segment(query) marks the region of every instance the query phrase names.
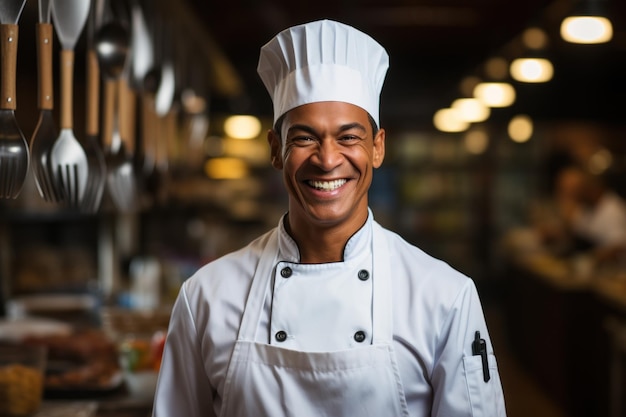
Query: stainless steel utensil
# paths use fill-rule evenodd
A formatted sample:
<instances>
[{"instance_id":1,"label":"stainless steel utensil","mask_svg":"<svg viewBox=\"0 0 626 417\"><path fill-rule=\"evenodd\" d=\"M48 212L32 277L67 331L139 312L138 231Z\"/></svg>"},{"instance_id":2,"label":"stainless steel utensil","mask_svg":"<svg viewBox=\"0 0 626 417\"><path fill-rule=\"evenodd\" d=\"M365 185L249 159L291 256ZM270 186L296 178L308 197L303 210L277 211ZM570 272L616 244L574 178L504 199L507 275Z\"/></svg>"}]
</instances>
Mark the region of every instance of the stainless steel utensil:
<instances>
[{"instance_id":1,"label":"stainless steel utensil","mask_svg":"<svg viewBox=\"0 0 626 417\"><path fill-rule=\"evenodd\" d=\"M128 87L124 78L120 78L116 83L117 95L117 108L115 117L118 131L114 138L117 142L117 148L113 147L109 162L110 167L107 178L107 183L115 204L120 211L130 211L135 207L137 190L134 163L134 141L132 137L132 128L131 109L134 105L134 96Z\"/></svg>"},{"instance_id":2,"label":"stainless steel utensil","mask_svg":"<svg viewBox=\"0 0 626 417\"><path fill-rule=\"evenodd\" d=\"M16 74L18 35L18 22L26 0L14 0L0 2L0 72L1 76L0 89L0 198L16 198L20 193L28 171L30 158L28 144L16 120L14 112L16 108Z\"/></svg>"},{"instance_id":3,"label":"stainless steel utensil","mask_svg":"<svg viewBox=\"0 0 626 417\"><path fill-rule=\"evenodd\" d=\"M36 27L38 62L38 98L39 118L30 142L30 151L33 170L36 184L41 197L46 201L57 202L62 201L62 194L54 182L54 176L50 159L51 150L57 138L57 130L52 111L54 106L53 89L53 63L52 59L53 47L53 28L50 22L50 0L39 0L39 21Z\"/></svg>"},{"instance_id":4,"label":"stainless steel utensil","mask_svg":"<svg viewBox=\"0 0 626 417\"><path fill-rule=\"evenodd\" d=\"M87 28L87 57L86 70L87 74L86 99L86 136L83 145L88 161L89 174L85 194L80 206L82 212L89 213L94 213L99 210L104 190L106 186L106 164L99 137L99 111L100 89L100 73L94 45L95 29L100 12L97 10L99 6L98 2L93 2Z\"/></svg>"},{"instance_id":5,"label":"stainless steel utensil","mask_svg":"<svg viewBox=\"0 0 626 417\"><path fill-rule=\"evenodd\" d=\"M87 157L83 148L74 135L73 128L73 88L74 48L86 23L90 8L91 0L54 0L52 10L55 29L62 46L60 62L61 74L61 132L52 149L51 158L57 182L62 189L65 202L74 207L78 207L84 195L88 178L88 164Z\"/></svg>"},{"instance_id":6,"label":"stainless steel utensil","mask_svg":"<svg viewBox=\"0 0 626 417\"><path fill-rule=\"evenodd\" d=\"M101 69L105 75L105 111L103 119L104 129L105 156L107 168L107 185L112 198L117 208L123 211L130 211L134 206L137 189L135 182L135 178L132 149L126 138L121 136L128 133L120 128L124 126L120 121L120 116L124 117L127 113L119 106L124 104L124 89L126 80L122 78L130 43L130 35L124 26L115 20L105 24L96 32L95 47Z\"/></svg>"}]
</instances>

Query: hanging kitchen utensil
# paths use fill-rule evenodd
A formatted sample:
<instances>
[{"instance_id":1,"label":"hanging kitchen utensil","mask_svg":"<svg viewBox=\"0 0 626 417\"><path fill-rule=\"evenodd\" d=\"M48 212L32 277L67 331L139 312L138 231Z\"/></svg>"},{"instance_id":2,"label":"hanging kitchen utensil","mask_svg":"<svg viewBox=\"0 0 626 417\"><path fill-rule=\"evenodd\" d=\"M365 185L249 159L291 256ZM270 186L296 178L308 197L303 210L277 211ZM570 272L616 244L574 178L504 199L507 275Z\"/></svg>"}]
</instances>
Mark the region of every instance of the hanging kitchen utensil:
<instances>
[{"instance_id":1,"label":"hanging kitchen utensil","mask_svg":"<svg viewBox=\"0 0 626 417\"><path fill-rule=\"evenodd\" d=\"M134 205L136 190L134 169L132 156L128 152L127 146L121 135L120 128L120 84L126 64L130 41L130 37L126 27L114 20L105 24L97 31L95 39L95 49L105 82L105 111L103 117L104 144L107 169L107 185L114 203L119 210L130 211Z\"/></svg>"},{"instance_id":2,"label":"hanging kitchen utensil","mask_svg":"<svg viewBox=\"0 0 626 417\"><path fill-rule=\"evenodd\" d=\"M44 200L52 202L58 202L62 200L62 195L54 181L54 175L50 158L51 150L58 136L53 114L54 101L53 92L53 28L50 22L51 8L50 0L38 0L39 20L36 26L38 62L38 98L39 118L30 142L30 152L34 176L39 193Z\"/></svg>"},{"instance_id":3,"label":"hanging kitchen utensil","mask_svg":"<svg viewBox=\"0 0 626 417\"><path fill-rule=\"evenodd\" d=\"M130 83L131 87L139 91L143 90L144 79L148 71L152 68L154 61L153 49L145 17L139 0L132 0L131 5L131 49L133 53L131 56L131 73L132 75Z\"/></svg>"},{"instance_id":4,"label":"hanging kitchen utensil","mask_svg":"<svg viewBox=\"0 0 626 417\"><path fill-rule=\"evenodd\" d=\"M52 12L54 22L54 26L62 47L60 54L61 82L61 132L52 149L51 160L56 176L56 181L62 189L65 202L74 208L78 206L84 195L88 178L88 164L87 157L83 148L74 135L73 128L73 88L74 48L86 23L90 8L91 0L54 0Z\"/></svg>"},{"instance_id":5,"label":"hanging kitchen utensil","mask_svg":"<svg viewBox=\"0 0 626 417\"><path fill-rule=\"evenodd\" d=\"M95 29L100 21L102 1L96 0L92 5L87 26L86 76L87 80L86 91L86 135L83 145L87 158L89 171L87 184L84 196L80 206L82 212L89 213L95 213L99 209L106 184L106 166L104 154L99 138L99 112L100 90L100 72L94 44Z\"/></svg>"},{"instance_id":6,"label":"hanging kitchen utensil","mask_svg":"<svg viewBox=\"0 0 626 417\"><path fill-rule=\"evenodd\" d=\"M135 140L134 129L135 131L135 108L136 102L134 92L129 88L126 77L121 77L117 82L117 115L119 124L121 147L117 154L119 161L117 168L109 172L108 181L109 186L113 191L116 206L123 211L129 211L135 206L137 194L137 181L134 164Z\"/></svg>"},{"instance_id":7,"label":"hanging kitchen utensil","mask_svg":"<svg viewBox=\"0 0 626 417\"><path fill-rule=\"evenodd\" d=\"M0 3L0 98L0 198L16 198L20 193L28 171L30 158L28 143L17 123L14 112L16 108L16 74L18 35L18 22L26 0L13 0Z\"/></svg>"}]
</instances>

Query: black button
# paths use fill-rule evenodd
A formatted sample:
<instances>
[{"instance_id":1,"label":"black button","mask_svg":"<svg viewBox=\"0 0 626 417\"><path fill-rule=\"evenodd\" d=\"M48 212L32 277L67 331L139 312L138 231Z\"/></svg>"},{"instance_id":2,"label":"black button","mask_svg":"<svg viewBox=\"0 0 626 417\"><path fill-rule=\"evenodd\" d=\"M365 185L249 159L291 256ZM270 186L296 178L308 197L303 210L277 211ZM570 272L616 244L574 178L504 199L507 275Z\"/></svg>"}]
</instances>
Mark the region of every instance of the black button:
<instances>
[{"instance_id":1,"label":"black button","mask_svg":"<svg viewBox=\"0 0 626 417\"><path fill-rule=\"evenodd\" d=\"M366 336L364 331L357 331L354 335L354 340L359 343L360 343L364 341Z\"/></svg>"},{"instance_id":2,"label":"black button","mask_svg":"<svg viewBox=\"0 0 626 417\"><path fill-rule=\"evenodd\" d=\"M363 269L358 272L358 278L363 281L364 281L368 280L370 275L368 271L364 269Z\"/></svg>"},{"instance_id":3,"label":"black button","mask_svg":"<svg viewBox=\"0 0 626 417\"><path fill-rule=\"evenodd\" d=\"M289 267L284 267L280 272L281 276L284 278L289 278L292 274L292 269Z\"/></svg>"},{"instance_id":4,"label":"black button","mask_svg":"<svg viewBox=\"0 0 626 417\"><path fill-rule=\"evenodd\" d=\"M275 339L279 342L284 342L287 338L287 333L284 331L278 331L275 335Z\"/></svg>"}]
</instances>

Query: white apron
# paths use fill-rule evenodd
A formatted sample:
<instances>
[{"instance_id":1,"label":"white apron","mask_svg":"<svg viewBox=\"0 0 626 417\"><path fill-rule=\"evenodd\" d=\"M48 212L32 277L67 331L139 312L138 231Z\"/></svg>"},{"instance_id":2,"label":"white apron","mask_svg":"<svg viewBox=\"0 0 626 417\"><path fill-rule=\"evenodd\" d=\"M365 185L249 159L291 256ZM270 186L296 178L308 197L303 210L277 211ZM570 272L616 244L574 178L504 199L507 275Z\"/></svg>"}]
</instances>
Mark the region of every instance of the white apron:
<instances>
[{"instance_id":1,"label":"white apron","mask_svg":"<svg viewBox=\"0 0 626 417\"><path fill-rule=\"evenodd\" d=\"M389 257L386 239L380 226L374 222L372 243L373 263L373 300L372 307L373 335L372 345L334 352L303 352L255 342L256 331L263 307L266 290L269 286L273 269L277 262L278 244L277 231L273 233L264 250L254 277L244 311L238 335L227 371L220 417L277 417L286 416L309 417L382 417L409 417L407 405L395 355L392 346L392 313Z\"/></svg>"}]
</instances>

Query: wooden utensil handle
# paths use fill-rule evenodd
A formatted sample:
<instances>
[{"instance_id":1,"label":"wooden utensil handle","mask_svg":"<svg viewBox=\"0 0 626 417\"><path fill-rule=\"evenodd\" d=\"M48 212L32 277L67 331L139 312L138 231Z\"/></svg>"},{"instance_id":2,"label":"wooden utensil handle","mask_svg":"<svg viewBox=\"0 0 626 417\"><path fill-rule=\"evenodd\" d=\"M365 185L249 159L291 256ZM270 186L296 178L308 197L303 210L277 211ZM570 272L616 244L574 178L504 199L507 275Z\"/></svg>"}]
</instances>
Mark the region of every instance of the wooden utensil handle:
<instances>
[{"instance_id":1,"label":"wooden utensil handle","mask_svg":"<svg viewBox=\"0 0 626 417\"><path fill-rule=\"evenodd\" d=\"M116 80L109 78L105 78L104 85L104 103L102 125L102 138L104 146L107 151L111 150L113 129L115 110L116 88Z\"/></svg>"},{"instance_id":2,"label":"wooden utensil handle","mask_svg":"<svg viewBox=\"0 0 626 417\"><path fill-rule=\"evenodd\" d=\"M2 78L0 84L0 109L16 110L16 71L17 57L18 35L18 24L0 24L0 73Z\"/></svg>"},{"instance_id":3,"label":"wooden utensil handle","mask_svg":"<svg viewBox=\"0 0 626 417\"><path fill-rule=\"evenodd\" d=\"M74 59L74 50L70 49L64 49L60 51L61 63L60 61L61 69L61 129L73 129L73 81Z\"/></svg>"},{"instance_id":4,"label":"wooden utensil handle","mask_svg":"<svg viewBox=\"0 0 626 417\"><path fill-rule=\"evenodd\" d=\"M39 87L38 96L38 105L39 109L50 110L54 109L53 84L53 64L52 60L53 46L53 28L51 24L47 23L37 23L36 27L37 41L38 65L38 83Z\"/></svg>"},{"instance_id":5,"label":"wooden utensil handle","mask_svg":"<svg viewBox=\"0 0 626 417\"><path fill-rule=\"evenodd\" d=\"M99 128L99 98L100 76L96 52L92 49L87 50L87 83L86 118L86 133L90 136L97 136Z\"/></svg>"},{"instance_id":6,"label":"wooden utensil handle","mask_svg":"<svg viewBox=\"0 0 626 417\"><path fill-rule=\"evenodd\" d=\"M118 113L120 134L125 147L126 152L130 155L133 155L135 150L135 115L136 98L135 94L130 88L127 81L124 77L120 77L118 81Z\"/></svg>"}]
</instances>

